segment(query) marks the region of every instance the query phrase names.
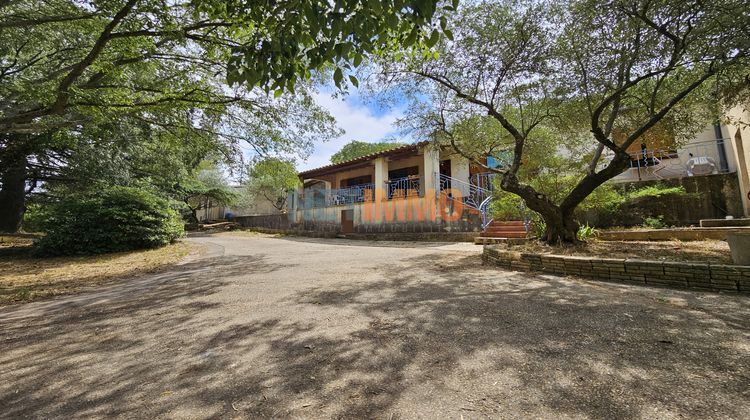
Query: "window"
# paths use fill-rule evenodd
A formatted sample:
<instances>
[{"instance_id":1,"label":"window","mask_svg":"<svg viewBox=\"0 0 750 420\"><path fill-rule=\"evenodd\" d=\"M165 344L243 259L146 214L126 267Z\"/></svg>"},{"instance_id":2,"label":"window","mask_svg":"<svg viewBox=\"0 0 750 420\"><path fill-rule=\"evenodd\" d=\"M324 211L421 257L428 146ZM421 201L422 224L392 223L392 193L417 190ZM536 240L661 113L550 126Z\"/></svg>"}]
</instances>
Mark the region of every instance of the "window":
<instances>
[{"instance_id":1,"label":"window","mask_svg":"<svg viewBox=\"0 0 750 420\"><path fill-rule=\"evenodd\" d=\"M419 166L414 166L412 167L408 167L389 171L388 174L389 179L392 180L414 176L419 176Z\"/></svg>"},{"instance_id":2,"label":"window","mask_svg":"<svg viewBox=\"0 0 750 420\"><path fill-rule=\"evenodd\" d=\"M372 175L366 175L362 176L356 177L340 180L340 188L345 188L359 185L372 183Z\"/></svg>"}]
</instances>

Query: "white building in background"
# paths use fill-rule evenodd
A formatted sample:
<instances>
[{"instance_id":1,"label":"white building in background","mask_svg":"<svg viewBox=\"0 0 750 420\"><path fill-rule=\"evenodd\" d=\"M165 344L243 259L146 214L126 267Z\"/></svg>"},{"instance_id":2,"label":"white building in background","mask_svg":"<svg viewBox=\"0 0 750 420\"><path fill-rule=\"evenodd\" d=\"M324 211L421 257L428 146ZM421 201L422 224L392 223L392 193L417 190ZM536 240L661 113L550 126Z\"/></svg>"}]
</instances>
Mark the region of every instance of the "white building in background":
<instances>
[{"instance_id":1,"label":"white building in background","mask_svg":"<svg viewBox=\"0 0 750 420\"><path fill-rule=\"evenodd\" d=\"M748 174L750 163L750 111L744 107L739 106L727 112L726 121L710 126L683 145L677 146L672 142L662 140L656 144L634 144L628 151L631 155L630 168L613 179L612 182L620 183L723 174L737 174L742 198L742 202L745 216L750 216L750 182Z\"/></svg>"}]
</instances>

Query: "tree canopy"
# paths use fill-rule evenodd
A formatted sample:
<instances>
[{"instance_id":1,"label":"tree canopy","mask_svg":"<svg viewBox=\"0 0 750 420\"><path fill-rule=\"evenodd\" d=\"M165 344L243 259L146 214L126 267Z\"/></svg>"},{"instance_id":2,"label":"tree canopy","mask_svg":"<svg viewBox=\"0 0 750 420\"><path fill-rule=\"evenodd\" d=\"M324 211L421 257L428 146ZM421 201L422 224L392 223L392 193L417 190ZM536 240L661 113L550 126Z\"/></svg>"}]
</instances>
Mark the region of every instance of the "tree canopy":
<instances>
[{"instance_id":1,"label":"tree canopy","mask_svg":"<svg viewBox=\"0 0 750 420\"><path fill-rule=\"evenodd\" d=\"M252 163L248 171L249 179L246 186L246 191L249 197L256 199L266 200L277 210L281 212L286 210L286 204L289 191L297 187L300 182L294 164L290 161L277 158L268 158Z\"/></svg>"},{"instance_id":2,"label":"tree canopy","mask_svg":"<svg viewBox=\"0 0 750 420\"><path fill-rule=\"evenodd\" d=\"M24 207L24 199L30 192L77 185L152 183L173 197L180 197L174 186L196 176L196 165L210 154L227 164L237 163L241 148L249 148L258 156L307 156L313 139L324 140L340 133L332 117L316 105L311 95L318 74L331 77L338 86L358 81L347 73L370 54L431 42L437 32L430 25L439 7L453 8L453 4L422 0L320 2L313 0L291 2L194 0L163 3L134 0L77 1L69 0L0 1L0 225L0 230L17 230Z\"/></svg>"},{"instance_id":3,"label":"tree canopy","mask_svg":"<svg viewBox=\"0 0 750 420\"><path fill-rule=\"evenodd\" d=\"M331 162L335 164L344 162L370 154L406 145L404 143L392 142L378 142L372 143L352 140L331 156Z\"/></svg>"},{"instance_id":4,"label":"tree canopy","mask_svg":"<svg viewBox=\"0 0 750 420\"><path fill-rule=\"evenodd\" d=\"M453 18L453 37L440 39L435 55L410 55L408 60L384 59L387 79L417 84L429 97L428 105L411 107L416 113L410 127L440 142L446 143L477 164L493 150L504 149L513 153L509 164L501 169L485 168L500 173L502 189L522 197L528 207L541 215L547 224L546 239L551 242L574 241L578 225L572 217L574 209L598 186L624 171L630 163L628 148L663 129L678 139L689 136L717 118L721 100L716 93L746 83L750 37L747 31L748 19L743 1L723 0L709 3L675 0L610 1L574 0L563 3L548 1L522 3L507 1L464 4ZM556 199L535 188L532 184L541 174L558 172L556 166L540 167L533 157L551 152L568 158L567 171L574 178Z\"/></svg>"},{"instance_id":5,"label":"tree canopy","mask_svg":"<svg viewBox=\"0 0 750 420\"><path fill-rule=\"evenodd\" d=\"M345 70L361 63L365 55L399 47L407 47L436 38L430 24L439 2L426 0L392 0L376 2L356 0L329 2L309 0L291 2L202 0L157 3L138 0L108 0L99 2L63 0L29 0L0 3L0 46L3 59L0 69L0 132L25 133L84 122L92 108L107 111L137 107L155 107L165 104L213 104L219 107L240 103L260 112L263 104L244 96L241 89L225 89L210 76L219 75L230 85L260 86L267 90L294 92L298 79L309 80L314 71L333 66L333 79L337 85L342 85ZM191 77L184 77L186 67L190 67ZM157 74L147 70L151 67L159 67Z\"/></svg>"}]
</instances>

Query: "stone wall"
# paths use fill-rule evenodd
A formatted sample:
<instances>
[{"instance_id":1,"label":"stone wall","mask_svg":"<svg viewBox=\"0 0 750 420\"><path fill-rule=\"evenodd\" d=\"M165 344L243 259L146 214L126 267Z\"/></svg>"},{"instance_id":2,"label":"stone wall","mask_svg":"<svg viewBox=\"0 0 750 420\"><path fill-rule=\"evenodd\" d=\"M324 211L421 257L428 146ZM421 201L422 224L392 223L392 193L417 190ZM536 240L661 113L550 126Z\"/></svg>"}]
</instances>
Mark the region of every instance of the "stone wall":
<instances>
[{"instance_id":1,"label":"stone wall","mask_svg":"<svg viewBox=\"0 0 750 420\"><path fill-rule=\"evenodd\" d=\"M597 239L608 241L663 241L672 240L689 241L712 240L727 240L728 234L735 233L750 232L750 227L722 227L702 228L676 228L654 229L624 230L603 230L598 233Z\"/></svg>"},{"instance_id":2,"label":"stone wall","mask_svg":"<svg viewBox=\"0 0 750 420\"><path fill-rule=\"evenodd\" d=\"M632 284L678 288L687 288L700 290L729 292L750 294L750 266L744 266L689 262L677 262L567 256L515 252L488 245L484 247L482 259L485 265L492 265L518 271L534 271L562 275L575 275L592 279Z\"/></svg>"},{"instance_id":3,"label":"stone wall","mask_svg":"<svg viewBox=\"0 0 750 420\"><path fill-rule=\"evenodd\" d=\"M579 213L578 217L582 222L597 227L630 226L642 225L645 217L654 217L663 216L665 224L675 226L699 225L699 219L721 219L728 215L742 218L743 212L739 182L736 173L721 174L619 184L615 187L624 191L630 191L652 185L660 184L670 187L683 187L687 193L682 195L665 195L658 197L643 197L623 205L614 213L593 210Z\"/></svg>"},{"instance_id":4,"label":"stone wall","mask_svg":"<svg viewBox=\"0 0 750 420\"><path fill-rule=\"evenodd\" d=\"M242 216L233 217L233 221L239 224L240 226L250 228L261 228L285 230L291 228L287 214L272 214L270 215Z\"/></svg>"}]
</instances>

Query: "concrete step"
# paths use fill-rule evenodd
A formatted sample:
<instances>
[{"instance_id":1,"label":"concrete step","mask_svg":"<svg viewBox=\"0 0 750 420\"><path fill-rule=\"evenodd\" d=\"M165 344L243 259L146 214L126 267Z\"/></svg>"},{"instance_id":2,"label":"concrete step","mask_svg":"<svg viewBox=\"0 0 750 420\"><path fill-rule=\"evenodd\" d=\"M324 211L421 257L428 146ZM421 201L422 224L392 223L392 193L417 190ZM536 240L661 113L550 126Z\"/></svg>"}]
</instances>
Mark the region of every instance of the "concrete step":
<instances>
[{"instance_id":1,"label":"concrete step","mask_svg":"<svg viewBox=\"0 0 750 420\"><path fill-rule=\"evenodd\" d=\"M527 232L523 231L517 232L482 232L481 235L483 237L489 237L510 238L523 238L527 237Z\"/></svg>"},{"instance_id":2,"label":"concrete step","mask_svg":"<svg viewBox=\"0 0 750 420\"><path fill-rule=\"evenodd\" d=\"M493 237L479 236L474 239L474 245L482 245L505 244L520 244L525 242L529 240L528 238L507 238Z\"/></svg>"},{"instance_id":3,"label":"concrete step","mask_svg":"<svg viewBox=\"0 0 750 420\"><path fill-rule=\"evenodd\" d=\"M526 223L525 222L521 220L515 221L516 220L510 221L501 221L493 220L490 224L489 226L522 226Z\"/></svg>"},{"instance_id":4,"label":"concrete step","mask_svg":"<svg viewBox=\"0 0 750 420\"><path fill-rule=\"evenodd\" d=\"M489 226L484 230L487 231L501 232L512 231L524 231L526 230L524 226Z\"/></svg>"}]
</instances>

